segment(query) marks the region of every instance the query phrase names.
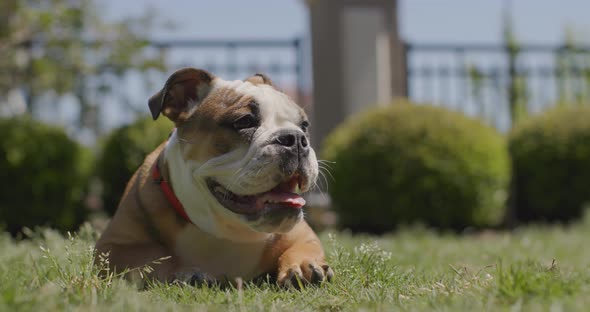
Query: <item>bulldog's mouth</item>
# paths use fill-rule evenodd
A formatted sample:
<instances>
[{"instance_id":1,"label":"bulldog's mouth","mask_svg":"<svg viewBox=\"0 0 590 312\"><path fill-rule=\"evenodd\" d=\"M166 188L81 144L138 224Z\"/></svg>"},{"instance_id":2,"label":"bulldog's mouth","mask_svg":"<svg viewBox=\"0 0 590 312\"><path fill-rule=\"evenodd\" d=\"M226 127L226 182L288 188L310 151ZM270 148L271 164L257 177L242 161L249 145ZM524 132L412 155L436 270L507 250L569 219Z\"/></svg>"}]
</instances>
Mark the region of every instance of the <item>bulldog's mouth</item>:
<instances>
[{"instance_id":1,"label":"bulldog's mouth","mask_svg":"<svg viewBox=\"0 0 590 312\"><path fill-rule=\"evenodd\" d=\"M279 184L269 191L251 195L239 195L230 191L219 183L211 179L207 179L207 184L210 191L221 205L235 213L249 215L258 214L266 210L275 209L295 209L299 210L305 205L305 201L300 194L296 193L297 188L300 183L300 178L296 176L289 179Z\"/></svg>"}]
</instances>

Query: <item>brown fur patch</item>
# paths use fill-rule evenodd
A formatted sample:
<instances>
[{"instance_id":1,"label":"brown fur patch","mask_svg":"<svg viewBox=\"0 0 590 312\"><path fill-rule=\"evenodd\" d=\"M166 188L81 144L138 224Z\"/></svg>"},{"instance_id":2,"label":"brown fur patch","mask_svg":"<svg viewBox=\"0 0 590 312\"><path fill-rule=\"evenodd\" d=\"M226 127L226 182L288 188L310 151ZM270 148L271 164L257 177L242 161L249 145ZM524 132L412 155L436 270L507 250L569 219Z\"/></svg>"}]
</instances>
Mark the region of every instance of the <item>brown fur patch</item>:
<instances>
[{"instance_id":1,"label":"brown fur patch","mask_svg":"<svg viewBox=\"0 0 590 312\"><path fill-rule=\"evenodd\" d=\"M215 77L207 71L193 68L184 68L173 73L166 82L163 88L149 99L148 104L154 120L158 118L159 114L162 113L171 120L177 124L185 120L188 116L191 102L198 102L207 96L212 82Z\"/></svg>"},{"instance_id":2,"label":"brown fur patch","mask_svg":"<svg viewBox=\"0 0 590 312\"><path fill-rule=\"evenodd\" d=\"M269 85L274 87L274 85L271 79L265 75L260 73L256 73L256 74L246 79L245 81L247 81L255 85L262 84L264 84Z\"/></svg>"},{"instance_id":3,"label":"brown fur patch","mask_svg":"<svg viewBox=\"0 0 590 312\"><path fill-rule=\"evenodd\" d=\"M246 139L242 136L232 127L232 123L238 118L249 113L254 113L253 109L251 105L253 99L250 96L241 94L232 89L226 88L221 88L214 91L206 98L202 102L192 115L188 117L186 121L178 125L178 134L183 150L183 156L187 159L191 159L199 161L205 161L212 158L226 153L234 149L241 144L247 144Z\"/></svg>"}]
</instances>

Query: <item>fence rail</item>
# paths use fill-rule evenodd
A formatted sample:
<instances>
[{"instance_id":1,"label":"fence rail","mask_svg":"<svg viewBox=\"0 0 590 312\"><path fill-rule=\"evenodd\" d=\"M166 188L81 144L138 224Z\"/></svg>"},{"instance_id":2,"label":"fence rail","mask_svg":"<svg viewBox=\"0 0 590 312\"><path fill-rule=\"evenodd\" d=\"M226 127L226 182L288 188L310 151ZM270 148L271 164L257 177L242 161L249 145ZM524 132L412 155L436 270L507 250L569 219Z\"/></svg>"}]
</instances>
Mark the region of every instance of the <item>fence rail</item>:
<instances>
[{"instance_id":1,"label":"fence rail","mask_svg":"<svg viewBox=\"0 0 590 312\"><path fill-rule=\"evenodd\" d=\"M445 106L462 111L470 115L481 117L500 129L505 130L512 124L510 107L520 100L531 114L540 111L559 102L575 102L590 101L590 46L581 46L523 45L511 50L507 46L483 44L406 44L408 92L410 98L420 102L428 102Z\"/></svg>"},{"instance_id":2,"label":"fence rail","mask_svg":"<svg viewBox=\"0 0 590 312\"><path fill-rule=\"evenodd\" d=\"M286 75L292 77L287 83L293 84L293 90L303 90L304 80L302 73L302 68L304 61L301 37L283 40L279 39L225 40L208 39L204 40L186 40L152 41L149 45L162 51L183 50L187 49L191 52L198 52L202 54L210 53L208 57L193 62L206 69L214 72L228 75L233 79L237 74L242 73L250 75L257 71L261 71L278 76ZM262 59L254 54L268 54L276 53L270 62ZM240 53L250 52L250 60L245 61L240 58ZM226 56L223 60L213 57L211 53Z\"/></svg>"}]
</instances>

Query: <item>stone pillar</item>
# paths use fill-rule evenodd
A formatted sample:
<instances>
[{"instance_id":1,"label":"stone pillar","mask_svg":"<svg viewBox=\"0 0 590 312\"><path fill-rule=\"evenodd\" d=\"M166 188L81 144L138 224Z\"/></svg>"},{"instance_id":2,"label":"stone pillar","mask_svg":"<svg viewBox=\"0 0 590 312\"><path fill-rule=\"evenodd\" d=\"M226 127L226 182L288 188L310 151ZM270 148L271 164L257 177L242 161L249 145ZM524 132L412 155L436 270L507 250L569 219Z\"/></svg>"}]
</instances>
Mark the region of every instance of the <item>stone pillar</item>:
<instances>
[{"instance_id":1,"label":"stone pillar","mask_svg":"<svg viewBox=\"0 0 590 312\"><path fill-rule=\"evenodd\" d=\"M397 0L306 0L310 11L312 43L314 91L313 124L313 133L315 145L319 147L328 133L348 116L375 105L386 105L394 97L403 97L407 95L406 85L405 56L404 49L397 32Z\"/></svg>"}]
</instances>

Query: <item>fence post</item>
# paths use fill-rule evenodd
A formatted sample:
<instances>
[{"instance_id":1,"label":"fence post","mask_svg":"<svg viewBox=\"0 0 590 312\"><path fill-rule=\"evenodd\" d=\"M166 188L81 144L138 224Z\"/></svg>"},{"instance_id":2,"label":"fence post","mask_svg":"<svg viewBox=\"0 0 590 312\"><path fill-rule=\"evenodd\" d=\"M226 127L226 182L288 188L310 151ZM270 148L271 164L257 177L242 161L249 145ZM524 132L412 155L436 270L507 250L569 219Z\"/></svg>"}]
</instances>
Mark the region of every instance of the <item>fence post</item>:
<instances>
[{"instance_id":1,"label":"fence post","mask_svg":"<svg viewBox=\"0 0 590 312\"><path fill-rule=\"evenodd\" d=\"M397 29L397 0L306 0L310 13L312 43L314 90L314 141L320 145L328 133L348 116L375 105L390 103L392 97L407 96L407 86L405 64L404 47L399 39Z\"/></svg>"}]
</instances>

